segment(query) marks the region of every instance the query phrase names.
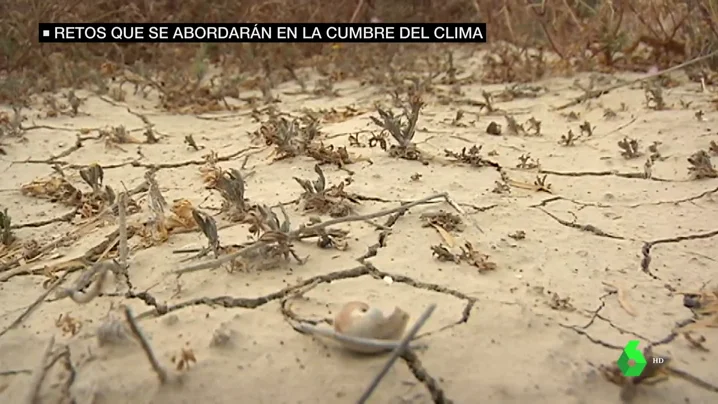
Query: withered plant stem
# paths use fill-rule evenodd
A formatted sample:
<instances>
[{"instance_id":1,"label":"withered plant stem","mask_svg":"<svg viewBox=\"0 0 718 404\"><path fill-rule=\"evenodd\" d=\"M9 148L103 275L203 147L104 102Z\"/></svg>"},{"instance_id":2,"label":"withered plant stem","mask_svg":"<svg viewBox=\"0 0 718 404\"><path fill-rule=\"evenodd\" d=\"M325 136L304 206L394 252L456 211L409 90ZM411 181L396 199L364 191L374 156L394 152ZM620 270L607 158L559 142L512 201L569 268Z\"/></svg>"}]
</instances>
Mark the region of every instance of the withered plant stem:
<instances>
[{"instance_id":1,"label":"withered plant stem","mask_svg":"<svg viewBox=\"0 0 718 404\"><path fill-rule=\"evenodd\" d=\"M159 363L149 343L142 333L129 307L125 306L124 311L126 319L130 327L132 333L140 343L145 354L152 367L159 379L161 384L166 384L168 380L168 373Z\"/></svg>"},{"instance_id":2,"label":"withered plant stem","mask_svg":"<svg viewBox=\"0 0 718 404\"><path fill-rule=\"evenodd\" d=\"M314 234L330 226L351 222L368 220L404 211L432 200L442 198L464 216L466 216L463 210L449 197L447 192L436 194L410 202L405 203L400 206L364 215L355 215L333 219L313 225L297 229L288 234L290 240L295 240L300 239L307 234ZM266 242L258 241L236 252L222 256L214 260L196 264L174 271L174 275L180 275L201 270L216 268L226 263L230 262L243 255L267 245Z\"/></svg>"},{"instance_id":3,"label":"withered plant stem","mask_svg":"<svg viewBox=\"0 0 718 404\"><path fill-rule=\"evenodd\" d=\"M127 196L125 192L121 192L118 197L119 234L119 261L121 266L121 270L124 274L128 267L128 239L127 230L126 207L126 200Z\"/></svg>"},{"instance_id":4,"label":"withered plant stem","mask_svg":"<svg viewBox=\"0 0 718 404\"><path fill-rule=\"evenodd\" d=\"M46 253L71 238L94 226L102 220L105 216L113 211L118 201L115 201L115 203L107 207L96 215L92 217L90 221L46 244L38 250L36 257ZM27 268L33 267L38 264L34 262L25 264L17 268L10 274L6 274L0 277L0 282L4 282L14 275L24 273ZM11 261L0 266L0 273L10 270L21 262L22 257L17 257ZM148 186L148 182L144 182L139 185L128 192L129 195L134 195L146 191Z\"/></svg>"},{"instance_id":5,"label":"withered plant stem","mask_svg":"<svg viewBox=\"0 0 718 404\"><path fill-rule=\"evenodd\" d=\"M360 398L357 403L360 404L364 404L399 357L408 347L410 342L428 319L436 308L437 304L431 304L424 312L394 350L389 359L383 368L375 377L367 389Z\"/></svg>"}]
</instances>

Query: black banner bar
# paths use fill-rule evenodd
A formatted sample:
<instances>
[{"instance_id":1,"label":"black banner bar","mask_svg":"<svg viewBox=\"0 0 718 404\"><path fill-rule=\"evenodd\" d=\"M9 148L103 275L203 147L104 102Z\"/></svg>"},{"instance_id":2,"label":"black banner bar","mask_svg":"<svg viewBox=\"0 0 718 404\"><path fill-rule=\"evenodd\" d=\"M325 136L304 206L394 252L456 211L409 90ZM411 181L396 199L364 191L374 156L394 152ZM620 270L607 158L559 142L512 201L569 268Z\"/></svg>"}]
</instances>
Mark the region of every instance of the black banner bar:
<instances>
[{"instance_id":1,"label":"black banner bar","mask_svg":"<svg viewBox=\"0 0 718 404\"><path fill-rule=\"evenodd\" d=\"M203 24L195 23L182 24L178 23L106 23L86 24L64 23L39 23L39 39L41 43L74 43L147 42L151 43L222 42L281 42L288 43L311 42L354 43L467 43L486 42L486 23L442 23L420 24L385 23L356 24L340 23L298 23L294 24L272 23L255 24L249 23L228 24L214 23Z\"/></svg>"}]
</instances>

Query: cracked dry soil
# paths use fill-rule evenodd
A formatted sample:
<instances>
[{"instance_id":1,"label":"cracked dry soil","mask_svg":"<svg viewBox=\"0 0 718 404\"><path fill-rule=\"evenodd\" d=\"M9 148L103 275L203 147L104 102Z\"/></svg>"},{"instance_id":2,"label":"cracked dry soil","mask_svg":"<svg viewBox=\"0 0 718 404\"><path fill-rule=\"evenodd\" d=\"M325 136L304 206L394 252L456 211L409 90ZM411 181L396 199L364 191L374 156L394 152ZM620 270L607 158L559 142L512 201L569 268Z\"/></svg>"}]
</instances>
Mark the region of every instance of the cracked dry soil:
<instances>
[{"instance_id":1,"label":"cracked dry soil","mask_svg":"<svg viewBox=\"0 0 718 404\"><path fill-rule=\"evenodd\" d=\"M498 266L484 273L465 263L442 262L433 257L431 247L443 241L431 227L422 227L421 214L452 209L445 202L415 206L393 223L384 242L363 265L356 260L377 243L380 231L362 220L339 226L350 231L347 251L323 250L310 241L296 243L298 254L310 257L304 265L289 262L276 269L231 273L222 268L192 272L178 278L166 273L197 262L173 251L207 243L199 231L171 235L166 243L144 249L131 237L129 279L85 305L49 297L19 324L0 336L0 394L3 402L17 402L26 394L48 338L68 347L71 366L53 365L41 387L43 402L107 403L256 402L270 403L355 402L386 360L386 356L366 357L346 353L333 343L296 332L283 314L284 299L301 286L317 285L291 304L294 318L318 324L326 323L346 300L365 300L388 310L397 304L416 318L431 302L439 306L419 335L429 348L403 355L369 400L378 403L556 403L618 403L618 388L603 379L596 366L614 362L629 339L641 339L641 346L664 339L679 322L691 317L677 291L694 291L717 277L718 179L689 180L687 157L714 140L717 116L699 85L676 75L680 84L664 93L670 110L655 111L646 107L643 90L632 85L562 112L550 109L581 94L570 87L573 79L553 79L533 84L547 88L541 96L494 103L521 123L532 117L542 122L541 136L486 134L489 122L506 123L501 113L489 114L472 106L444 105L428 94L415 140L422 152L435 157L428 165L390 157L378 148L349 146L349 133L360 132L359 141L365 144L374 102L389 102L387 92L350 81L337 83L338 97L322 98L299 94L290 82L276 89L279 110L299 117L306 108L316 111L351 107L368 112L321 125L323 143L343 146L360 159L343 170L323 165L329 185L352 177L348 190L367 197L357 212L369 213L439 192L448 192L481 226L483 233L470 226L455 235L457 242L469 241ZM216 115L175 115L154 109L156 99L130 96L124 103L113 103L90 93L78 93L85 101L76 117L41 118L42 108L31 111L34 129L26 131L24 142L10 142L0 164L3 206L8 208L18 239L45 244L76 227L80 219L63 205L20 195L19 187L60 167L74 184L84 187L76 170L97 161L104 169L104 182L119 191L141 185L148 167L159 166L156 178L167 202L182 198L217 218L221 243L243 243L248 237L247 225L227 225L219 212L220 196L204 187L199 170L210 150L218 153L220 167L254 172L246 180L246 198L269 205L295 201L302 192L291 177L314 178L312 158L301 156L272 163L272 148L253 142L248 133L260 128L249 107ZM118 228L114 216L105 225L60 245L22 267L0 272L0 328L7 329L44 291L48 266L83 256ZM132 308L162 365L172 369L183 347L196 355L181 386L160 386L138 345L99 347L94 333L109 311L124 304ZM718 336L713 328L697 330L706 340L703 352L680 336L654 348L655 353L673 358L673 365L715 385L718 380L715 358ZM676 378L642 389L635 403L714 403L718 394ZM158 143L110 147L90 135L72 151L79 130L123 126L139 137L145 128L141 114L161 136ZM643 150L659 141L651 179L641 178L645 158L624 159L616 143L626 137L638 139ZM483 154L503 168L466 166L444 159L444 149L459 150L481 144ZM586 120L595 126L592 135L578 138L572 147L558 144L560 137ZM505 85L463 85L464 98L480 99L481 91L500 94ZM552 194L516 186L546 174ZM141 210L127 217L130 224L149 217L146 193L135 194ZM285 206L294 224L309 222L296 203ZM540 167L516 168L520 156L530 154ZM459 107L467 112L464 126L452 123ZM182 141L190 134L203 150L194 150ZM229 340L220 347L212 343L220 332ZM468 72L481 59L463 61ZM606 81L633 78L628 75L606 77ZM76 327L62 327L69 315ZM702 121L694 117L697 109L705 111ZM438 85L435 91L448 95L449 89ZM620 111L609 119L605 109Z\"/></svg>"}]
</instances>

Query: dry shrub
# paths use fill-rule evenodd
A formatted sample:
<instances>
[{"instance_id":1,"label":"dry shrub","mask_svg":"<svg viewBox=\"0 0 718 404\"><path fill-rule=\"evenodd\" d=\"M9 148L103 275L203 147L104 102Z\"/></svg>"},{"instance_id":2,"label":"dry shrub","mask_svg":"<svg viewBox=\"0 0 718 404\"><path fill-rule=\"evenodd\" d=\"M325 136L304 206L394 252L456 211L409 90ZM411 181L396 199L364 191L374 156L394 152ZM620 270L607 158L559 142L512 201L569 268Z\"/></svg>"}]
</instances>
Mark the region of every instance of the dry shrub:
<instances>
[{"instance_id":1,"label":"dry shrub","mask_svg":"<svg viewBox=\"0 0 718 404\"><path fill-rule=\"evenodd\" d=\"M250 0L246 1L220 0L211 4L201 0L173 1L122 0L30 2L23 0L6 0L0 3L0 84L0 101L20 102L23 96L32 92L99 83L117 70L99 67L111 65L128 65L165 73L161 77L171 83L173 77L192 77L196 58L246 73L271 71L273 83L291 79L287 66L331 65L336 77L352 77L364 72L371 73L388 64L413 63L412 50L425 52L435 45L379 44L346 44L334 50L330 44L151 44L38 44L37 22L238 22L346 22L351 20L359 3L355 0ZM382 1L364 1L354 22L367 22L373 17L392 22L437 22L488 21L488 40L496 46L501 40L512 44L517 50L504 52L503 57L530 66L531 57L526 56L526 49L555 53L558 59L541 71L523 72L514 71L504 80L527 80L556 70L601 68L642 69L654 65L661 67L718 49L718 0L639 0L635 1L593 0L532 1L516 0ZM714 71L718 66L718 57L707 62ZM173 98L178 88L167 88L166 96ZM179 66L177 61L189 61Z\"/></svg>"}]
</instances>

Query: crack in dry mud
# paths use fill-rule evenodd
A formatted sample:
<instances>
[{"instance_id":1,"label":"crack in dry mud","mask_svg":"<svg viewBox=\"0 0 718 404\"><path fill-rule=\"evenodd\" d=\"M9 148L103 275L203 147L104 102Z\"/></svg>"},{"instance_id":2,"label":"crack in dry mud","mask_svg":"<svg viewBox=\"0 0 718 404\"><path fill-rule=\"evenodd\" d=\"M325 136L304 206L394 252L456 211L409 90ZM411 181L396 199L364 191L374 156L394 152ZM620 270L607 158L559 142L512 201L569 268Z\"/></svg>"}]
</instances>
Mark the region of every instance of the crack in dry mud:
<instances>
[{"instance_id":1,"label":"crack in dry mud","mask_svg":"<svg viewBox=\"0 0 718 404\"><path fill-rule=\"evenodd\" d=\"M656 346L668 344L674 340L680 333L672 331L665 337L659 340L654 341L649 338L634 331L626 329L617 325L609 318L600 313L606 306L605 298L609 296L616 295L617 291L610 291L599 297L600 305L595 309L590 311L591 316L588 322L582 326L557 323L560 327L571 330L585 337L591 342L604 347L616 350L623 350L624 346L615 345L597 338L588 333L588 329L595 323L596 319L603 321L621 334L628 334L648 342L649 346ZM695 321L693 318L689 318L676 323L674 329L680 328Z\"/></svg>"},{"instance_id":2,"label":"crack in dry mud","mask_svg":"<svg viewBox=\"0 0 718 404\"><path fill-rule=\"evenodd\" d=\"M308 286L320 283L329 283L340 280L355 278L368 275L376 279L381 279L387 276L391 277L394 281L406 284L415 288L446 294L467 301L467 304L462 312L462 317L458 321L434 332L439 332L456 325L466 323L476 302L475 298L470 297L456 290L439 285L415 280L407 276L393 274L379 270L371 263L365 262L364 265L349 269L311 277L300 282L264 296L253 298L247 298L228 296L206 297L195 298L168 306L160 303L148 292L135 293L131 291L127 293L125 297L141 299L148 305L154 307L152 311L143 313L137 316L138 319L150 316L161 316L168 313L197 305L205 305L214 307L255 309L273 301L282 300L291 294ZM431 395L434 403L451 403L437 381L425 370L416 354L409 350L401 356L411 371L415 378L425 386Z\"/></svg>"},{"instance_id":3,"label":"crack in dry mud","mask_svg":"<svg viewBox=\"0 0 718 404\"><path fill-rule=\"evenodd\" d=\"M466 303L458 320L437 330L422 334L417 338L422 338L468 322L478 299L446 286L425 282L413 277L380 270L368 259L378 255L391 236L392 227L409 209L389 215L385 225L372 224L381 231L378 242L368 247L367 252L357 259L361 265L350 269L338 270L311 277L262 296L246 297L225 295L196 297L170 304L160 301L149 291L136 291L128 274L125 280L126 291L114 294L101 294L100 297L118 297L142 301L150 309L136 318L157 318L169 313L198 305L213 307L255 309L280 300L282 311L287 298L309 286L367 276L377 279L388 278L413 288L438 293L462 300ZM622 206L596 203L586 203L558 196L554 196L530 207L539 209L561 225L597 236L617 240L634 240L630 238L606 232L591 224L583 224L565 220L542 208L553 202L564 200L580 206L579 210L589 206L604 208L624 207L633 208L641 206L675 204L694 201L718 192L718 187L693 196L672 201L661 201ZM600 303L585 326L557 324L561 327L572 330L594 344L614 350L623 350L622 346L616 345L591 335L588 329L598 320L605 322L612 330L648 341L652 346L670 343L678 334L672 332L669 336L654 342L637 333L617 325L601 313L606 304L605 298L617 292L610 292L599 297ZM401 357L415 378L424 385L430 394L434 403L451 403L440 383L441 379L433 377L424 366L416 352L410 350L403 353ZM85 268L106 255L118 241L115 231L84 254L81 258L67 262L60 270L63 276L54 286L62 282L71 272ZM11 163L46 164L71 169L80 169L87 166L71 163L70 155L83 148L82 142L89 140L102 141L102 135L95 137L77 136L74 143L49 159L17 161ZM203 165L208 162L203 158L177 162L149 163L141 153L139 157L127 155L128 161L103 165L103 169L130 167L150 169L169 169ZM597 171L559 171L539 169L538 173L568 177L603 176L677 183L685 181L657 178L647 178L643 172L620 172L615 170ZM642 250L641 270L655 279L660 279L650 271L651 248L659 244L714 237L718 234L717 230L710 232L644 242ZM12 229L37 228L59 222L71 222L76 214L75 210L53 218L12 225ZM234 161L243 155L247 158L267 148L251 146L217 158L217 162ZM146 128L127 130L134 133L155 126L146 116L123 105L117 104L100 97L104 101L116 106L126 108L128 113L142 120ZM68 347L56 360L63 354L70 363L70 376L63 390L67 399L73 400L69 392L76 375L73 367L71 354ZM383 203L406 203L406 201L388 199L375 196L359 196L359 200ZM38 274L40 270L31 271L24 266L23 272L6 271L0 274L0 282L16 275L29 273ZM472 209L473 213L486 211L500 205L494 204L484 207L461 202L459 205ZM13 324L21 323L39 303L52 301L45 294ZM57 128L42 125L22 129L29 130L42 128L70 132L76 129ZM696 384L704 383L704 388L718 390L710 384L696 378ZM638 119L634 117L630 122L604 135L616 132L634 122ZM452 134L451 131L431 131L416 129L423 132ZM503 169L497 164L494 168L501 174ZM298 203L299 199L293 201L275 206ZM324 139L335 138L340 135L328 135ZM692 378L691 374L683 374L683 378ZM426 204L443 203L429 200ZM214 119L198 115L198 119ZM520 151L521 149L510 146L503 146ZM374 132L361 130L351 133ZM548 228L556 227L549 223ZM144 147L147 143L137 145Z\"/></svg>"},{"instance_id":4,"label":"crack in dry mud","mask_svg":"<svg viewBox=\"0 0 718 404\"><path fill-rule=\"evenodd\" d=\"M660 278L653 274L650 269L650 264L652 260L651 251L653 247L660 244L677 243L690 240L694 240L710 238L718 235L718 230L708 232L688 235L650 241L644 243L641 250L643 257L641 261L641 270L655 280L660 280Z\"/></svg>"},{"instance_id":5,"label":"crack in dry mud","mask_svg":"<svg viewBox=\"0 0 718 404\"><path fill-rule=\"evenodd\" d=\"M619 240L625 240L624 237L611 234L604 231L591 224L580 224L572 222L567 221L559 218L555 215L541 208L537 208L552 218L560 224L567 227L579 230L586 232L591 233L597 236L602 237Z\"/></svg>"},{"instance_id":6,"label":"crack in dry mud","mask_svg":"<svg viewBox=\"0 0 718 404\"><path fill-rule=\"evenodd\" d=\"M196 159L177 162L165 163L153 163L143 162L139 160L134 160L117 163L102 165L103 170L109 169L125 167L129 166L137 168L156 169L166 169L202 165L206 164L208 160L202 159ZM44 160L31 160L13 161L12 164L20 164L24 163L33 164L43 164L58 165L63 168L80 169L87 167L87 165L79 164L75 164L61 160L54 160L51 158ZM224 156L218 156L215 161L218 162L226 162L240 156L245 152L262 149L260 146L249 146Z\"/></svg>"},{"instance_id":7,"label":"crack in dry mud","mask_svg":"<svg viewBox=\"0 0 718 404\"><path fill-rule=\"evenodd\" d=\"M221 306L227 308L241 308L254 309L262 306L270 302L280 300L295 291L314 283L329 283L337 280L354 278L365 275L370 274L370 269L363 265L353 268L312 277L298 283L284 288L278 291L262 296L254 298L247 298L227 296L207 297L195 298L168 306L161 313L156 308L154 311L142 313L138 318L154 315L158 316L189 307L197 305L206 305L212 307ZM155 304L150 305L157 307L163 305L158 305L154 299Z\"/></svg>"},{"instance_id":8,"label":"crack in dry mud","mask_svg":"<svg viewBox=\"0 0 718 404\"><path fill-rule=\"evenodd\" d=\"M428 371L426 371L417 355L412 350L407 350L400 356L404 361L416 379L422 383L427 389L431 395L432 399L435 404L451 404L452 401L446 397L446 395L437 380L430 375Z\"/></svg>"},{"instance_id":9,"label":"crack in dry mud","mask_svg":"<svg viewBox=\"0 0 718 404\"><path fill-rule=\"evenodd\" d=\"M581 206L580 210L585 207L610 208L618 207L631 208L636 208L644 206L676 205L701 199L718 192L718 187L710 189L693 196L674 200L648 202L633 204L621 205L579 201L561 196L554 196L546 199L537 204L531 205L529 206L535 208L540 207L544 207L553 202L562 201L566 201Z\"/></svg>"},{"instance_id":10,"label":"crack in dry mud","mask_svg":"<svg viewBox=\"0 0 718 404\"><path fill-rule=\"evenodd\" d=\"M66 213L56 217L48 219L29 222L19 224L10 226L12 229L31 228L36 228L41 227L52 224L62 222L70 222L75 217L78 212L79 208L76 208Z\"/></svg>"},{"instance_id":11,"label":"crack in dry mud","mask_svg":"<svg viewBox=\"0 0 718 404\"><path fill-rule=\"evenodd\" d=\"M551 170L541 169L537 171L540 174L548 174L560 176L576 177L589 176L614 176L622 178L635 179L639 179L662 182L683 182L678 180L665 179L654 177L646 178L645 174L640 172L630 173L622 173L615 171L597 171L575 172L570 171L566 172L557 171Z\"/></svg>"}]
</instances>

